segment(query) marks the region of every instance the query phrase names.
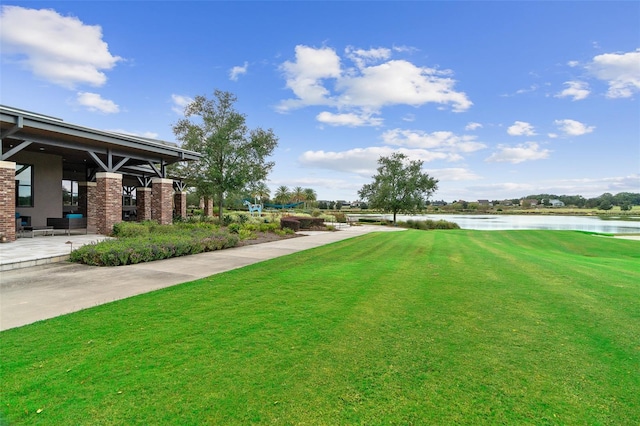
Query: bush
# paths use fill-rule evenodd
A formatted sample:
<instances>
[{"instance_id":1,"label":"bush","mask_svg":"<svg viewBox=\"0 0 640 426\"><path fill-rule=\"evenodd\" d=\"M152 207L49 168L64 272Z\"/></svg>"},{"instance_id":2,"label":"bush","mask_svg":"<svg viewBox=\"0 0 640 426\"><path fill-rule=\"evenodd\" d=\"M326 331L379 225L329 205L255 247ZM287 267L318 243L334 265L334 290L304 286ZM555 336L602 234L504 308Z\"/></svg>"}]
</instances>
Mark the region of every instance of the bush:
<instances>
[{"instance_id":1,"label":"bush","mask_svg":"<svg viewBox=\"0 0 640 426\"><path fill-rule=\"evenodd\" d=\"M300 229L300 222L297 220L291 217L286 217L281 219L280 225L282 229L290 229L295 232L299 231Z\"/></svg>"},{"instance_id":2,"label":"bush","mask_svg":"<svg viewBox=\"0 0 640 426\"><path fill-rule=\"evenodd\" d=\"M299 229L305 229L324 228L324 218L319 218L304 216L289 216L282 219L291 220L299 221ZM282 221L281 219L281 225Z\"/></svg>"},{"instance_id":3,"label":"bush","mask_svg":"<svg viewBox=\"0 0 640 426\"><path fill-rule=\"evenodd\" d=\"M168 233L164 227L160 227L164 232L132 237L123 237L119 239L109 240L83 246L71 253L70 260L96 266L115 266L139 263L228 248L236 246L239 240L238 236L224 231L207 229L202 227L193 227L187 232L181 227L177 227L176 232Z\"/></svg>"},{"instance_id":4,"label":"bush","mask_svg":"<svg viewBox=\"0 0 640 426\"><path fill-rule=\"evenodd\" d=\"M113 229L113 235L120 238L127 238L143 236L149 234L150 227L150 223L146 222L142 223L134 222L122 222L114 224Z\"/></svg>"},{"instance_id":5,"label":"bush","mask_svg":"<svg viewBox=\"0 0 640 426\"><path fill-rule=\"evenodd\" d=\"M442 229L460 229L459 225L453 222L442 220L435 221L433 220L426 220L422 221L414 220L409 220L405 222L398 222L398 226L413 229L423 230Z\"/></svg>"}]
</instances>

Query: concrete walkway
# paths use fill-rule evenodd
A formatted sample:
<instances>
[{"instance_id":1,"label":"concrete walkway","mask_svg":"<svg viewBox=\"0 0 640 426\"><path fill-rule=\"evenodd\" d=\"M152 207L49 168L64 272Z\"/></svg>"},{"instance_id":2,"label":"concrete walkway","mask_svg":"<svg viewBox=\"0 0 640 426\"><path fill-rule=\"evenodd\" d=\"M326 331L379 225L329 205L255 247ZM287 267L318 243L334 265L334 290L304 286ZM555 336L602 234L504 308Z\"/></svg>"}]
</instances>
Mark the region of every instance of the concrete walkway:
<instances>
[{"instance_id":1,"label":"concrete walkway","mask_svg":"<svg viewBox=\"0 0 640 426\"><path fill-rule=\"evenodd\" d=\"M0 330L5 330L121 299L209 276L263 261L369 233L403 230L399 228L373 226L353 226L334 232L310 232L301 237L254 245L134 265L115 267L95 267L64 262L13 270L3 271L0 280Z\"/></svg>"}]
</instances>

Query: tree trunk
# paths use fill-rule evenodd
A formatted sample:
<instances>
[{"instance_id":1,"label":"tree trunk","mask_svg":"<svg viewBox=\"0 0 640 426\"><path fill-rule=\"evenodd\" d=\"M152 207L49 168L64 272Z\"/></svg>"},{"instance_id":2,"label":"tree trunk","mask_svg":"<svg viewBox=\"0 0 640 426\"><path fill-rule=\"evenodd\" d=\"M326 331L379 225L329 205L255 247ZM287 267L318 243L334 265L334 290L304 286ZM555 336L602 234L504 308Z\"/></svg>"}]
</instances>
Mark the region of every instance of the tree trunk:
<instances>
[{"instance_id":1,"label":"tree trunk","mask_svg":"<svg viewBox=\"0 0 640 426\"><path fill-rule=\"evenodd\" d=\"M221 196L218 196L218 218L220 222L220 224L222 224L223 212L223 195L219 195Z\"/></svg>"}]
</instances>

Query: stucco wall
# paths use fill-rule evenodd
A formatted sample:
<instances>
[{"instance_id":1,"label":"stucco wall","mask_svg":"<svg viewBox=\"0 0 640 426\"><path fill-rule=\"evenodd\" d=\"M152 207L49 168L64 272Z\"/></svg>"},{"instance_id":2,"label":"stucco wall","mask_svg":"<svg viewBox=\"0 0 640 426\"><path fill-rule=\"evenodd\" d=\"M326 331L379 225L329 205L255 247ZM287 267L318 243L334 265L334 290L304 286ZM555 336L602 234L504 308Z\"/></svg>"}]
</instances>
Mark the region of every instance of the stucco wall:
<instances>
[{"instance_id":1,"label":"stucco wall","mask_svg":"<svg viewBox=\"0 0 640 426\"><path fill-rule=\"evenodd\" d=\"M34 177L33 185L34 201L34 207L17 207L15 210L24 216L31 216L31 224L34 226L45 226L47 217L62 217L62 156L37 153L20 152L9 159L17 163L33 165Z\"/></svg>"}]
</instances>

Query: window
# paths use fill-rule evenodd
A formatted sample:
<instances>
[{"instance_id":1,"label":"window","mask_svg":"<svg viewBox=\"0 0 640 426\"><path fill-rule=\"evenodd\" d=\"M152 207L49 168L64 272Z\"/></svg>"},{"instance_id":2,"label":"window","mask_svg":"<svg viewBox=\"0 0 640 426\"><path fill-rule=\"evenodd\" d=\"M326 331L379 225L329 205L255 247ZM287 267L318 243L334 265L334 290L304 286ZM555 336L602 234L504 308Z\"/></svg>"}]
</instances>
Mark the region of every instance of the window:
<instances>
[{"instance_id":1,"label":"window","mask_svg":"<svg viewBox=\"0 0 640 426\"><path fill-rule=\"evenodd\" d=\"M63 202L63 206L78 206L78 182L71 180L62 180L62 188Z\"/></svg>"},{"instance_id":2,"label":"window","mask_svg":"<svg viewBox=\"0 0 640 426\"><path fill-rule=\"evenodd\" d=\"M16 183L16 207L33 207L33 184L32 186L33 178L33 166L31 165L20 164L16 163L16 175L15 179Z\"/></svg>"},{"instance_id":3,"label":"window","mask_svg":"<svg viewBox=\"0 0 640 426\"><path fill-rule=\"evenodd\" d=\"M136 206L136 188L134 187L123 186L123 206Z\"/></svg>"}]
</instances>

